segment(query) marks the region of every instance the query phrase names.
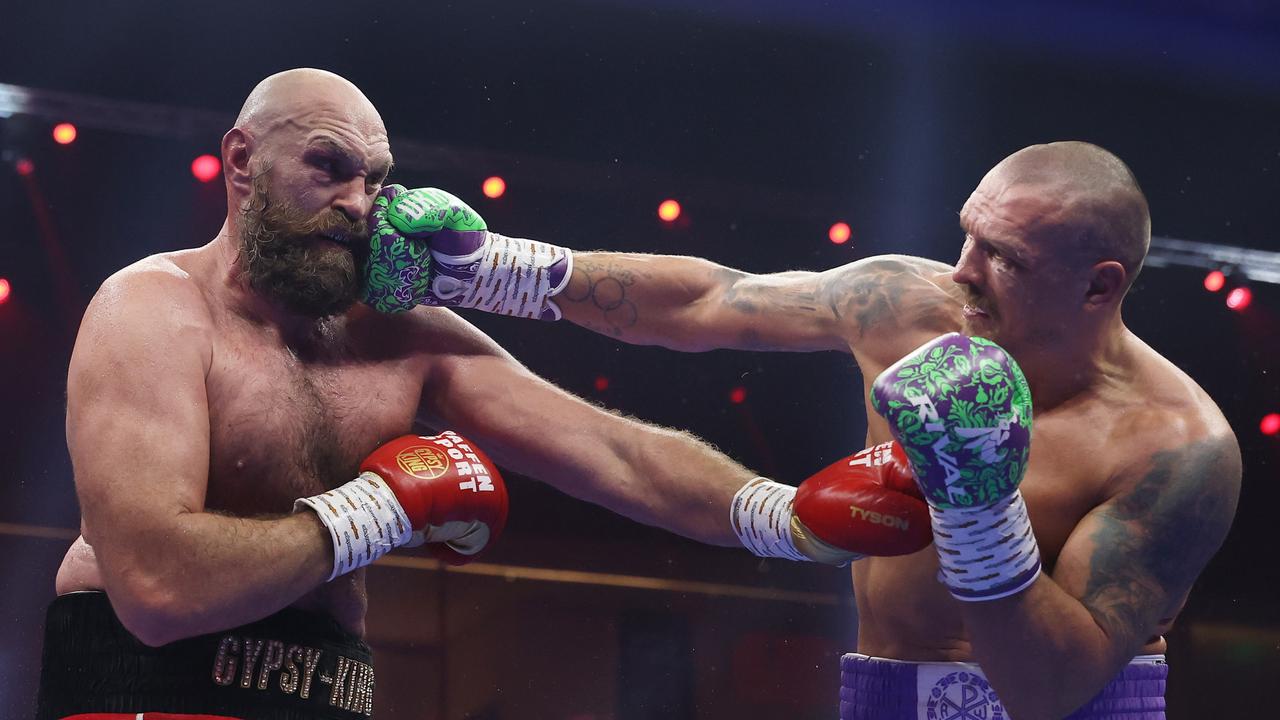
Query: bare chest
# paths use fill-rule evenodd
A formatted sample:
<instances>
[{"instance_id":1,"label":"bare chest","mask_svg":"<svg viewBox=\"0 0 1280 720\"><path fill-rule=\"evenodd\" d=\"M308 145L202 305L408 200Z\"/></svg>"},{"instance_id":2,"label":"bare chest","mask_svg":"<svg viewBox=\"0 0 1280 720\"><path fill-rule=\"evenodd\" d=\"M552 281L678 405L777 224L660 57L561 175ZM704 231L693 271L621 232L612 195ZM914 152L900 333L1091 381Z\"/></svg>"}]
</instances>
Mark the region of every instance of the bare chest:
<instances>
[{"instance_id":1,"label":"bare chest","mask_svg":"<svg viewBox=\"0 0 1280 720\"><path fill-rule=\"evenodd\" d=\"M859 651L891 657L925 660L967 660L968 644L958 607L937 579L937 557L932 546L912 555L892 558L871 558L853 565L854 583L860 615ZM1051 573L1061 550L1077 524L1099 502L1109 477L1109 464L1091 429L1069 417L1037 417L1028 471L1020 486L1047 571ZM888 439L888 432L881 419L873 416L868 442L879 442L878 429Z\"/></svg>"},{"instance_id":2,"label":"bare chest","mask_svg":"<svg viewBox=\"0 0 1280 720\"><path fill-rule=\"evenodd\" d=\"M421 394L421 369L409 358L366 358L338 341L330 346L293 347L250 332L231 332L216 348L207 382L210 424L210 459L207 507L235 514L281 513L291 511L295 498L318 493L354 478L360 461L382 442L410 431Z\"/></svg>"}]
</instances>

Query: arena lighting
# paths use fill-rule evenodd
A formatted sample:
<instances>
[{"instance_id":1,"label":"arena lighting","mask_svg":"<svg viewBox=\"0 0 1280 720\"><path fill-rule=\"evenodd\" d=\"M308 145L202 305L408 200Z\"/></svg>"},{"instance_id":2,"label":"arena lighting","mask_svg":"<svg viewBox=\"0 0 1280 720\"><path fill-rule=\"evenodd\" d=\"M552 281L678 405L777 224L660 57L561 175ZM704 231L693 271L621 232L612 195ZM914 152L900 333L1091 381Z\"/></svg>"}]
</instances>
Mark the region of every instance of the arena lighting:
<instances>
[{"instance_id":1,"label":"arena lighting","mask_svg":"<svg viewBox=\"0 0 1280 720\"><path fill-rule=\"evenodd\" d=\"M608 377L602 375L595 377L594 384L595 390L598 392L603 392L608 389L610 382Z\"/></svg>"},{"instance_id":2,"label":"arena lighting","mask_svg":"<svg viewBox=\"0 0 1280 720\"><path fill-rule=\"evenodd\" d=\"M670 223L675 221L681 215L681 206L675 199L666 199L658 207L658 216L665 222Z\"/></svg>"},{"instance_id":3,"label":"arena lighting","mask_svg":"<svg viewBox=\"0 0 1280 720\"><path fill-rule=\"evenodd\" d=\"M849 225L843 222L837 222L830 227L828 235L831 242L838 245L843 244L849 240L851 236L851 229Z\"/></svg>"},{"instance_id":4,"label":"arena lighting","mask_svg":"<svg viewBox=\"0 0 1280 720\"><path fill-rule=\"evenodd\" d=\"M1210 292L1218 292L1225 286L1226 280L1225 274L1220 270L1213 270L1206 274L1203 283L1205 289Z\"/></svg>"},{"instance_id":5,"label":"arena lighting","mask_svg":"<svg viewBox=\"0 0 1280 720\"><path fill-rule=\"evenodd\" d=\"M1260 422L1260 430L1264 435L1271 436L1280 434L1280 413L1269 413L1262 418Z\"/></svg>"},{"instance_id":6,"label":"arena lighting","mask_svg":"<svg viewBox=\"0 0 1280 720\"><path fill-rule=\"evenodd\" d=\"M21 158L15 162L15 168L18 174L22 176L30 176L34 171L34 163L28 158Z\"/></svg>"},{"instance_id":7,"label":"arena lighting","mask_svg":"<svg viewBox=\"0 0 1280 720\"><path fill-rule=\"evenodd\" d=\"M501 197L505 192L506 188L505 180L499 176L491 176L484 180L482 186L482 191L485 196L489 198L494 199Z\"/></svg>"},{"instance_id":8,"label":"arena lighting","mask_svg":"<svg viewBox=\"0 0 1280 720\"><path fill-rule=\"evenodd\" d=\"M191 171L194 177L201 182L208 183L221 175L221 167L220 160L215 156L208 154L197 156L192 162L191 167Z\"/></svg>"},{"instance_id":9,"label":"arena lighting","mask_svg":"<svg viewBox=\"0 0 1280 720\"><path fill-rule=\"evenodd\" d=\"M745 401L747 393L745 387L739 386L732 389L729 394L729 399L732 404L741 404Z\"/></svg>"},{"instance_id":10,"label":"arena lighting","mask_svg":"<svg viewBox=\"0 0 1280 720\"><path fill-rule=\"evenodd\" d=\"M1243 312L1251 304L1252 298L1252 291L1246 286L1235 287L1227 296L1226 301L1227 307L1238 312Z\"/></svg>"},{"instance_id":11,"label":"arena lighting","mask_svg":"<svg viewBox=\"0 0 1280 720\"><path fill-rule=\"evenodd\" d=\"M3 304L7 302L11 293L11 286L9 281L4 278L0 278L0 304Z\"/></svg>"},{"instance_id":12,"label":"arena lighting","mask_svg":"<svg viewBox=\"0 0 1280 720\"><path fill-rule=\"evenodd\" d=\"M77 136L77 129L73 124L65 122L56 125L53 129L52 134L53 138L58 144L67 145L73 142Z\"/></svg>"}]
</instances>

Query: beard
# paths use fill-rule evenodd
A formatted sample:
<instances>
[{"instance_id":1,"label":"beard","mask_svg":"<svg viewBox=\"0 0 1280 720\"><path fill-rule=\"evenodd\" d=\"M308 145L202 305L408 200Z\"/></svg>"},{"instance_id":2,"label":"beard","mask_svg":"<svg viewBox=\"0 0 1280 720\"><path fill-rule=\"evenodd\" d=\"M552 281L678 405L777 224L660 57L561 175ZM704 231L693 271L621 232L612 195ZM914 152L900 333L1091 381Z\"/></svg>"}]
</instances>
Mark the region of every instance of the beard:
<instances>
[{"instance_id":1,"label":"beard","mask_svg":"<svg viewBox=\"0 0 1280 720\"><path fill-rule=\"evenodd\" d=\"M360 251L367 252L368 229L363 219L353 221L335 208L310 216L268 190L269 170L254 175L252 196L241 212L241 229L239 235L240 258L250 287L289 312L318 319L326 318L346 311L361 297L362 287ZM338 247L320 238L331 233L345 237L346 247Z\"/></svg>"}]
</instances>

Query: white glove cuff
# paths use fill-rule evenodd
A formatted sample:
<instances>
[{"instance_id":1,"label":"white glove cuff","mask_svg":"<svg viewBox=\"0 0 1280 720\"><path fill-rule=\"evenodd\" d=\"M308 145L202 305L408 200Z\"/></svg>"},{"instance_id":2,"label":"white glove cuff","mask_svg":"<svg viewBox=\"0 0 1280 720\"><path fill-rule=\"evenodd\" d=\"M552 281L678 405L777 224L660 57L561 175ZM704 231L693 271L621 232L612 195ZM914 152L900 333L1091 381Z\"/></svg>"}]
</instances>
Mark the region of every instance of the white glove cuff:
<instances>
[{"instance_id":1,"label":"white glove cuff","mask_svg":"<svg viewBox=\"0 0 1280 720\"><path fill-rule=\"evenodd\" d=\"M957 599L964 601L985 601L1011 596L1029 587L1041 573L1041 558L1021 491L1016 491L994 505L978 509L941 509L930 506L934 538L940 561L939 579Z\"/></svg>"},{"instance_id":2,"label":"white glove cuff","mask_svg":"<svg viewBox=\"0 0 1280 720\"><path fill-rule=\"evenodd\" d=\"M746 484L735 494L731 507L731 524L741 543L754 554L761 557L775 557L798 561L809 561L807 557L796 548L791 535L791 524L796 488L763 478L756 478Z\"/></svg>"},{"instance_id":3,"label":"white glove cuff","mask_svg":"<svg viewBox=\"0 0 1280 720\"><path fill-rule=\"evenodd\" d=\"M394 548L409 544L413 534L408 518L393 492L379 476L367 471L352 481L319 495L295 500L295 513L305 506L314 511L330 533L334 554L334 566L329 580L363 566L369 565Z\"/></svg>"},{"instance_id":4,"label":"white glove cuff","mask_svg":"<svg viewBox=\"0 0 1280 720\"><path fill-rule=\"evenodd\" d=\"M572 273L572 253L566 248L543 242L490 233L484 245L474 281L458 305L496 314L541 319L545 310L550 311L555 321L561 318L561 310L550 298L566 288ZM565 273L553 287L551 267L562 259L566 262ZM454 258L448 257L447 262L457 262Z\"/></svg>"}]
</instances>

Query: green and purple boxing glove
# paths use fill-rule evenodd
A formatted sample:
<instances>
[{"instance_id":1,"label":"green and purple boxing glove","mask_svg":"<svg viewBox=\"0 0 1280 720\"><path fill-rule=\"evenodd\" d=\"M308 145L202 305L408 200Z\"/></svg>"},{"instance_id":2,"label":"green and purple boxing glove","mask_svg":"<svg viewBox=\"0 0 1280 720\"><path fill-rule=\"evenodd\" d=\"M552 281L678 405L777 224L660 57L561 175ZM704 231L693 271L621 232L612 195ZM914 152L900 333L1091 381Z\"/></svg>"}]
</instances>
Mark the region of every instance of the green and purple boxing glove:
<instances>
[{"instance_id":1,"label":"green and purple boxing glove","mask_svg":"<svg viewBox=\"0 0 1280 720\"><path fill-rule=\"evenodd\" d=\"M369 223L371 233L369 255L365 268L363 302L384 313L404 312L418 305L431 305L473 308L492 313L557 321L562 313L551 298L566 287L571 273L572 255L566 248L526 239L506 237L489 231L483 219L461 200L447 192L433 188L406 189L399 185L388 185L378 194Z\"/></svg>"},{"instance_id":2,"label":"green and purple boxing glove","mask_svg":"<svg viewBox=\"0 0 1280 720\"><path fill-rule=\"evenodd\" d=\"M1019 486L1029 460L1033 407L1029 387L1018 365L1004 349L987 339L950 333L931 340L884 371L872 385L872 407L887 420L892 434L905 451L929 507L940 564L940 578L956 598L970 602L1008 597L1029 587L1041 573L1040 555Z\"/></svg>"}]
</instances>

